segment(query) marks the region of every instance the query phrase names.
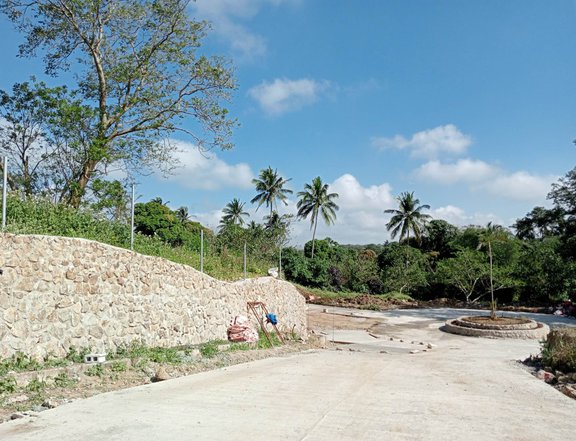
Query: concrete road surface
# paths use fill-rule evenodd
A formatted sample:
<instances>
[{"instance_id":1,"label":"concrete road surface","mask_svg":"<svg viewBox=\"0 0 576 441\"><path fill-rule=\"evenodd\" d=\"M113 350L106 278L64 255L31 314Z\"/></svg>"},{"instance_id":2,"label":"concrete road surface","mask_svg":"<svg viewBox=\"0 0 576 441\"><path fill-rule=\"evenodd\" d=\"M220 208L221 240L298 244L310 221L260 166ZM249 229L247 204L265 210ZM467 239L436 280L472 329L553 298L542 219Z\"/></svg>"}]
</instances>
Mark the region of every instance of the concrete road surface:
<instances>
[{"instance_id":1,"label":"concrete road surface","mask_svg":"<svg viewBox=\"0 0 576 441\"><path fill-rule=\"evenodd\" d=\"M493 340L450 335L437 330L441 324L436 314L395 312L366 314L383 319L371 335L365 331L324 329L327 335L345 343L337 348L308 352L284 358L273 358L80 400L39 414L35 417L0 424L0 441L40 440L44 441L183 440L240 440L244 441L339 440L499 440L576 440L574 425L576 403L531 375L515 361L538 352L538 342L517 340ZM321 310L313 306L315 313L322 314ZM330 313L345 313L331 308ZM365 312L354 311L359 317Z\"/></svg>"}]
</instances>

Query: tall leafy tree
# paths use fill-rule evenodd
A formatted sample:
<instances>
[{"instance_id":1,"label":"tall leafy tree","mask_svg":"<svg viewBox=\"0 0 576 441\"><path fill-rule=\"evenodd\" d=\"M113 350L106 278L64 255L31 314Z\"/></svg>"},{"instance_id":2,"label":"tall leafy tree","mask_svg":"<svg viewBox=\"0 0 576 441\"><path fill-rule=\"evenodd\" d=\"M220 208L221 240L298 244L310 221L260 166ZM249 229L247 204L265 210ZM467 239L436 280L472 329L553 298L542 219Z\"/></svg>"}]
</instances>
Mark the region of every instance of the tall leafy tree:
<instances>
[{"instance_id":1,"label":"tall leafy tree","mask_svg":"<svg viewBox=\"0 0 576 441\"><path fill-rule=\"evenodd\" d=\"M555 206L564 210L569 215L576 216L576 167L570 171L556 183L552 184L552 189L547 198L553 200Z\"/></svg>"},{"instance_id":2,"label":"tall leafy tree","mask_svg":"<svg viewBox=\"0 0 576 441\"><path fill-rule=\"evenodd\" d=\"M189 134L200 148L231 148L228 138L235 123L221 103L229 99L230 91L236 87L230 66L223 59L199 54L199 48L208 28L208 23L191 20L187 11L189 0L36 0L0 0L0 9L25 35L25 41L20 47L20 55L30 57L39 52L43 53L47 73L53 75L73 67L78 82L76 91L83 104L91 108L92 112L82 112L82 122L84 137L78 137L68 147L83 153L75 156L80 163L67 186L64 199L73 206L78 206L91 179L110 164L122 164L125 168L136 171L168 163L173 151L168 139L175 131ZM183 128L178 124L184 118L194 119L193 129Z\"/></svg>"},{"instance_id":3,"label":"tall leafy tree","mask_svg":"<svg viewBox=\"0 0 576 441\"><path fill-rule=\"evenodd\" d=\"M279 215L275 210L271 214L264 217L265 224L264 229L269 240L277 246L283 247L288 242L291 222L293 221L293 215L289 214Z\"/></svg>"},{"instance_id":4,"label":"tall leafy tree","mask_svg":"<svg viewBox=\"0 0 576 441\"><path fill-rule=\"evenodd\" d=\"M381 269L382 281L386 291L396 291L400 293L412 293L418 288L425 287L428 283L427 277L428 267L428 257L418 249L410 246L394 242L387 245L383 250L378 257L378 264Z\"/></svg>"},{"instance_id":5,"label":"tall leafy tree","mask_svg":"<svg viewBox=\"0 0 576 441\"><path fill-rule=\"evenodd\" d=\"M425 231L422 240L421 248L429 253L437 259L443 259L451 256L454 251L452 243L458 234L458 228L444 220L436 219L426 223Z\"/></svg>"},{"instance_id":6,"label":"tall leafy tree","mask_svg":"<svg viewBox=\"0 0 576 441\"><path fill-rule=\"evenodd\" d=\"M564 211L561 207L556 207L549 209L542 207L536 207L523 218L517 220L513 226L516 232L516 236L521 239L540 239L560 235L564 226Z\"/></svg>"},{"instance_id":7,"label":"tall leafy tree","mask_svg":"<svg viewBox=\"0 0 576 441\"><path fill-rule=\"evenodd\" d=\"M3 121L0 127L0 156L7 156L10 161L10 174L9 185L12 190L21 190L27 197L37 192L42 188L45 180L49 180L55 171L49 164L53 150L47 138L50 122L55 112L64 89L60 88L49 88L43 83L34 82L31 84L27 82L14 84L11 93L0 91L0 117Z\"/></svg>"},{"instance_id":8,"label":"tall leafy tree","mask_svg":"<svg viewBox=\"0 0 576 441\"><path fill-rule=\"evenodd\" d=\"M261 170L257 179L253 179L252 182L255 186L257 194L251 201L251 203L257 203L259 207L264 204L271 210L269 216L272 217L273 211L277 208L276 201L279 200L287 205L286 199L288 194L292 194L294 192L284 186L292 179L285 179L269 166L268 168Z\"/></svg>"},{"instance_id":9,"label":"tall leafy tree","mask_svg":"<svg viewBox=\"0 0 576 441\"><path fill-rule=\"evenodd\" d=\"M414 197L414 192L403 192L396 198L399 205L399 209L388 209L383 212L393 215L387 224L387 228L391 233L392 239L400 235L400 241L406 239L409 243L411 231L417 241L421 242L423 231L427 221L431 216L422 212L422 210L431 208L426 204L420 205L420 200Z\"/></svg>"},{"instance_id":10,"label":"tall leafy tree","mask_svg":"<svg viewBox=\"0 0 576 441\"><path fill-rule=\"evenodd\" d=\"M233 224L242 226L245 222L244 218L249 217L249 213L244 211L244 203L240 202L236 197L232 201L227 204L223 210L223 216L221 220L221 224L230 225L228 224Z\"/></svg>"},{"instance_id":11,"label":"tall leafy tree","mask_svg":"<svg viewBox=\"0 0 576 441\"><path fill-rule=\"evenodd\" d=\"M91 205L92 208L112 220L120 222L127 222L130 218L130 196L120 181L116 180L112 181L97 179L93 180L91 188L92 197L94 201Z\"/></svg>"},{"instance_id":12,"label":"tall leafy tree","mask_svg":"<svg viewBox=\"0 0 576 441\"><path fill-rule=\"evenodd\" d=\"M572 261L576 260L576 168L574 168L570 171L556 183L552 185L552 189L548 196L554 203L556 209L561 210L561 235L562 245L560 252L566 260Z\"/></svg>"},{"instance_id":13,"label":"tall leafy tree","mask_svg":"<svg viewBox=\"0 0 576 441\"><path fill-rule=\"evenodd\" d=\"M312 242L312 249L311 256L314 257L314 245L319 214L328 226L336 221L336 212L339 208L337 204L333 201L340 196L336 193L329 193L329 185L322 183L320 176L313 179L311 184L305 184L304 190L298 193L299 200L297 204L298 211L297 216L304 219L310 216L311 224L311 229L313 229Z\"/></svg>"}]
</instances>

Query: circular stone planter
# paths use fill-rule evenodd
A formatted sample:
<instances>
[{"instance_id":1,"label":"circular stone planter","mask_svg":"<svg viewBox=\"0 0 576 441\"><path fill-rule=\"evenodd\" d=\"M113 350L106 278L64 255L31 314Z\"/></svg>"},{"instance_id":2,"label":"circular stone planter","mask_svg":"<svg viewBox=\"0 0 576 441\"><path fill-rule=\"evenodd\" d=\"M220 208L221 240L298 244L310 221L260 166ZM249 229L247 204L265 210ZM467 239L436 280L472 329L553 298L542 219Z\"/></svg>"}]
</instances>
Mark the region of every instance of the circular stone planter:
<instances>
[{"instance_id":1,"label":"circular stone planter","mask_svg":"<svg viewBox=\"0 0 576 441\"><path fill-rule=\"evenodd\" d=\"M442 329L447 332L460 335L493 338L541 339L545 338L550 330L548 326L542 323L532 320L524 318L511 318L493 321L488 316L474 316L472 317L462 317L446 321Z\"/></svg>"}]
</instances>

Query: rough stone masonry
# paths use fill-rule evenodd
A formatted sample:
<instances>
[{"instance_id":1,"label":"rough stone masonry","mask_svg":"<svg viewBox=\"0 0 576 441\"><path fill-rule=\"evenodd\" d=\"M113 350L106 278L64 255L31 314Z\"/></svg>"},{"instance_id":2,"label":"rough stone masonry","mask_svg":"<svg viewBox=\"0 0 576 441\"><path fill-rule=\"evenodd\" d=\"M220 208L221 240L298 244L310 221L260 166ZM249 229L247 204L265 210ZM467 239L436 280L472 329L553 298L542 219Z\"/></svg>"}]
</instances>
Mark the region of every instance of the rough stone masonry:
<instances>
[{"instance_id":1,"label":"rough stone masonry","mask_svg":"<svg viewBox=\"0 0 576 441\"><path fill-rule=\"evenodd\" d=\"M234 316L247 313L246 302L251 301L262 301L278 316L280 329L302 335L306 333L305 300L290 283L267 277L230 283L217 280L188 266L83 239L44 236L0 234L0 357L5 358L19 351L38 358L49 354L64 356L70 347L89 347L94 351L108 351L135 341L151 346L172 346L199 343L215 339L225 339L227 326Z\"/></svg>"}]
</instances>

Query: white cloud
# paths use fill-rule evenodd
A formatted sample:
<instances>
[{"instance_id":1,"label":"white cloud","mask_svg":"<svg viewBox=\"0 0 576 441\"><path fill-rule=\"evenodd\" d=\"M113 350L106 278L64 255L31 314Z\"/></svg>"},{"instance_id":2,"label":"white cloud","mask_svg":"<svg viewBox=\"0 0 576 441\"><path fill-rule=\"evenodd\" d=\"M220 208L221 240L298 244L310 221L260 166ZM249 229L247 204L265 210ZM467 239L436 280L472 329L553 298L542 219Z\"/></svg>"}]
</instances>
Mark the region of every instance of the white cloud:
<instances>
[{"instance_id":1,"label":"white cloud","mask_svg":"<svg viewBox=\"0 0 576 441\"><path fill-rule=\"evenodd\" d=\"M327 226L322 222L318 222L317 233L317 238L322 239L326 237L333 237L340 243L382 243L390 237L385 226L390 216L383 213L385 209L393 207L396 203L391 191L391 186L386 183L364 187L359 182L352 174L344 174L330 184L329 191L338 193L339 197L336 201L340 208L337 214L337 219L334 225ZM294 243L303 244L311 239L310 223L308 219L296 223L292 230L292 238Z\"/></svg>"},{"instance_id":2,"label":"white cloud","mask_svg":"<svg viewBox=\"0 0 576 441\"><path fill-rule=\"evenodd\" d=\"M265 38L251 31L239 21L248 21L257 15L263 7L267 5L278 6L284 3L295 3L295 0L197 0L191 4L196 18L209 20L213 25L214 32L221 38L227 42L240 57L250 59L264 55L267 51Z\"/></svg>"},{"instance_id":3,"label":"white cloud","mask_svg":"<svg viewBox=\"0 0 576 441\"><path fill-rule=\"evenodd\" d=\"M478 213L468 214L462 209L456 206L449 205L441 207L431 210L430 214L435 219L442 219L456 226L479 225L485 225L489 222L493 222L494 224L505 225L507 224L499 217L492 213Z\"/></svg>"},{"instance_id":4,"label":"white cloud","mask_svg":"<svg viewBox=\"0 0 576 441\"><path fill-rule=\"evenodd\" d=\"M203 213L192 213L192 219L211 229L215 232L217 231L220 221L223 215L222 209L218 209Z\"/></svg>"},{"instance_id":5,"label":"white cloud","mask_svg":"<svg viewBox=\"0 0 576 441\"><path fill-rule=\"evenodd\" d=\"M470 185L470 190L477 191L484 191L499 197L520 201L540 201L546 198L553 182L557 181L559 177L552 175L544 176L534 175L524 171L508 172L495 165L489 164L480 160L462 159L452 163L443 163L437 160L429 161L418 168L415 173L419 179L446 185L461 183L466 183Z\"/></svg>"},{"instance_id":6,"label":"white cloud","mask_svg":"<svg viewBox=\"0 0 576 441\"><path fill-rule=\"evenodd\" d=\"M394 197L391 193L391 186L386 183L379 185L374 185L367 187L363 187L353 175L349 174L344 174L333 182L330 186L330 191L335 192L339 194L338 205L344 208L352 210L358 209L369 210L378 209L382 210L394 204Z\"/></svg>"},{"instance_id":7,"label":"white cloud","mask_svg":"<svg viewBox=\"0 0 576 441\"><path fill-rule=\"evenodd\" d=\"M499 173L497 168L482 161L469 159L461 159L454 163L443 163L437 160L433 160L426 163L421 166L416 170L416 174L419 178L445 184L450 184L458 182L478 182L489 178Z\"/></svg>"},{"instance_id":8,"label":"white cloud","mask_svg":"<svg viewBox=\"0 0 576 441\"><path fill-rule=\"evenodd\" d=\"M411 156L415 157L436 158L440 153L461 154L465 153L472 142L472 137L463 133L453 124L446 125L418 132L414 134L408 139L401 135L397 135L392 138L377 137L372 139L372 145L380 149L406 149L411 150Z\"/></svg>"},{"instance_id":9,"label":"white cloud","mask_svg":"<svg viewBox=\"0 0 576 441\"><path fill-rule=\"evenodd\" d=\"M250 188L252 185L251 181L254 175L249 165L242 163L231 165L218 158L213 152L203 153L196 147L192 144L180 141L172 141L175 145L178 151L175 155L180 164L173 174L168 177L169 180L175 181L190 189L195 189L214 190L222 188Z\"/></svg>"},{"instance_id":10,"label":"white cloud","mask_svg":"<svg viewBox=\"0 0 576 441\"><path fill-rule=\"evenodd\" d=\"M551 188L552 183L557 181L560 177L556 176L542 176L532 175L524 171L521 171L510 174L504 174L495 178L482 187L486 189L495 195L516 200L529 201L540 201L545 199Z\"/></svg>"},{"instance_id":11,"label":"white cloud","mask_svg":"<svg viewBox=\"0 0 576 441\"><path fill-rule=\"evenodd\" d=\"M270 83L265 81L258 85L248 90L248 95L255 100L266 113L273 115L277 115L302 108L307 105L311 105L318 100L319 96L330 88L330 83L327 81L318 81L310 79L300 79L296 80L282 79L279 78Z\"/></svg>"}]
</instances>

